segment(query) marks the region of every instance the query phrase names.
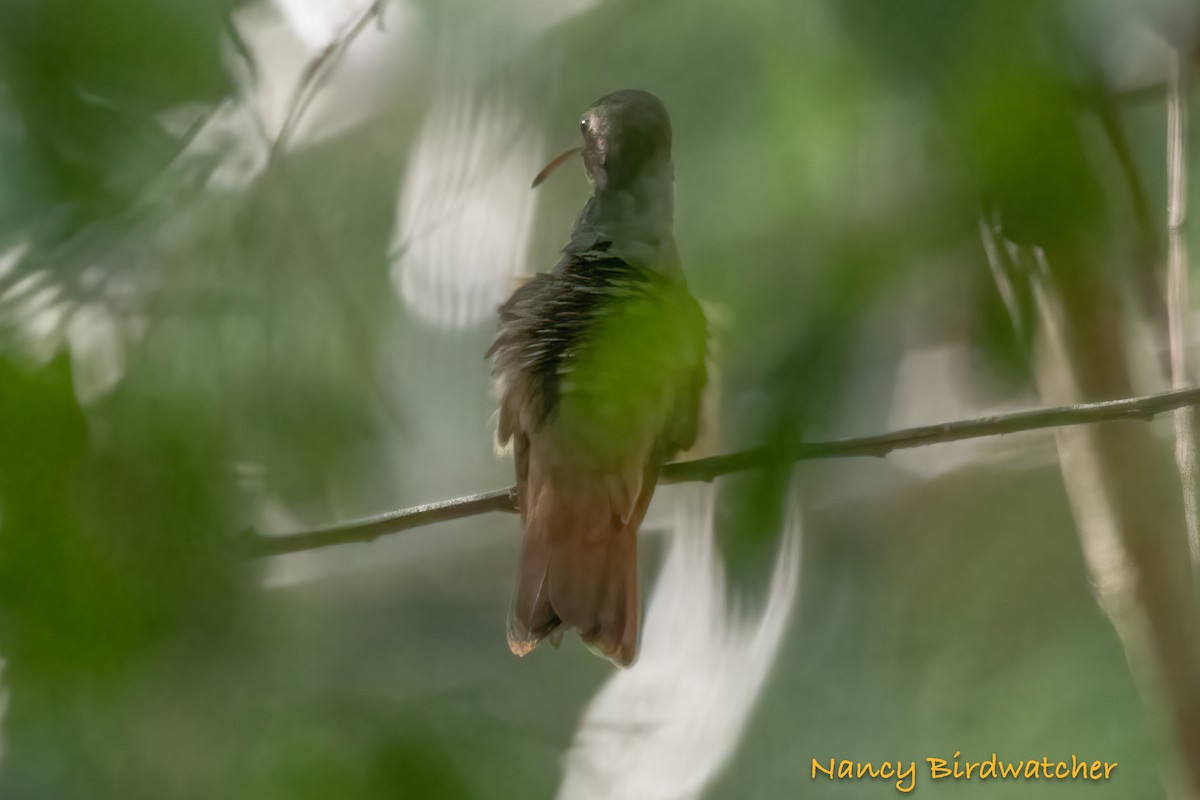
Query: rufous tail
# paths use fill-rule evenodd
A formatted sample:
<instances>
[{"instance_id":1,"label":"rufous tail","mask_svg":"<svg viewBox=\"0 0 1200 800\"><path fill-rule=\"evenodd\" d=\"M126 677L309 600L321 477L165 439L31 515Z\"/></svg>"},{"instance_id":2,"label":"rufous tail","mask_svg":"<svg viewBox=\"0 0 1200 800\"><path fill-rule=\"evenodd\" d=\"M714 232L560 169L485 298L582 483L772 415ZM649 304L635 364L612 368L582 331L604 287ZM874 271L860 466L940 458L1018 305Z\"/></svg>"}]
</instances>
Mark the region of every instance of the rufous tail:
<instances>
[{"instance_id":1,"label":"rufous tail","mask_svg":"<svg viewBox=\"0 0 1200 800\"><path fill-rule=\"evenodd\" d=\"M637 656L639 625L637 566L637 533L653 492L658 469L637 470L622 476L574 473L564 468L542 468L535 453L529 453L528 470L518 477L518 492L524 531L516 586L508 624L508 640L511 651L520 657L532 651L546 636L559 637L564 630L576 629L591 649L619 666L629 666Z\"/></svg>"}]
</instances>

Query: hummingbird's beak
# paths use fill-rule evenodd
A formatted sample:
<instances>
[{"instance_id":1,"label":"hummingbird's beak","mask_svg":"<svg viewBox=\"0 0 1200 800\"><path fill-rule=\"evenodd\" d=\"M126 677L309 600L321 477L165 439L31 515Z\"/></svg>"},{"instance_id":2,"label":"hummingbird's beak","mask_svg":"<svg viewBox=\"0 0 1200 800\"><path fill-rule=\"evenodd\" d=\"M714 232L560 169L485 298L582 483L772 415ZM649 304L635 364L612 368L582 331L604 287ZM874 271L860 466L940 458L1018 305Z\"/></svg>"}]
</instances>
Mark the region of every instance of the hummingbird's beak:
<instances>
[{"instance_id":1,"label":"hummingbird's beak","mask_svg":"<svg viewBox=\"0 0 1200 800\"><path fill-rule=\"evenodd\" d=\"M568 150L557 156L542 169L533 180L530 188L535 188L548 178L550 174L559 167L571 157L579 153L583 147L576 147Z\"/></svg>"}]
</instances>

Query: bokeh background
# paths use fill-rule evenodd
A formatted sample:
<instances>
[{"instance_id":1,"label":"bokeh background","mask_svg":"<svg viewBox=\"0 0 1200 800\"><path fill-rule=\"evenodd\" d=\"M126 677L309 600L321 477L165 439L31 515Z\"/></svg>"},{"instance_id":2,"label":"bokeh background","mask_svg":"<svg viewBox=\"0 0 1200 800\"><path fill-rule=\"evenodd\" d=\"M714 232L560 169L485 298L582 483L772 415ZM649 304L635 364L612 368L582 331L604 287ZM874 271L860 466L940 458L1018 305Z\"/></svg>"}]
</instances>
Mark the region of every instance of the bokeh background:
<instances>
[{"instance_id":1,"label":"bokeh background","mask_svg":"<svg viewBox=\"0 0 1200 800\"><path fill-rule=\"evenodd\" d=\"M1142 394L1167 388L1168 98L1196 56L1197 7L1184 1L590 0L257 0L5 0L0 6L0 650L3 703L0 796L7 800L155 799L892 797L891 783L811 780L811 759L919 761L917 797L1195 797L1197 659L1183 499L1170 417L1071 433L1021 433L862 459L809 462L660 490L641 540L646 619L640 663L619 674L573 640L516 660L503 639L518 539L517 519L500 513L416 529L373 542L263 559L245 559L246 535L278 535L510 484L511 465L493 454L486 364L495 310L522 274L550 268L588 191L578 166L530 192L529 180L552 155L576 143L579 112L608 90L643 87L664 99L675 124L678 240L691 287L710 315L714 369L707 453L863 434L1031 407ZM1120 762L1110 782L929 782L924 757L1085 758Z\"/></svg>"}]
</instances>

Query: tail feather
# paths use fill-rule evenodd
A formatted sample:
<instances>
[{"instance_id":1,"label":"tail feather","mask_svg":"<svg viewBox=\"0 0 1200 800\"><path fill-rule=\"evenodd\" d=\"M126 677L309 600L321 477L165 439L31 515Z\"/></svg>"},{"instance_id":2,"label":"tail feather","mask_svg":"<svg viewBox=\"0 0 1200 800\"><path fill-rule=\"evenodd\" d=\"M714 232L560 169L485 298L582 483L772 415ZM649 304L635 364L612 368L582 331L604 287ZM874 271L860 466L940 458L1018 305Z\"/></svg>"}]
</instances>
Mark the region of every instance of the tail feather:
<instances>
[{"instance_id":1,"label":"tail feather","mask_svg":"<svg viewBox=\"0 0 1200 800\"><path fill-rule=\"evenodd\" d=\"M652 496L658 469L647 468L619 478L611 475L580 475L574 471L558 469L543 470L536 457L530 459L526 485L520 488L524 532L514 601L509 615L508 636L510 649L519 656L532 651L541 640L570 628L578 630L584 642L601 655L619 665L628 666L636 658L639 623L636 535Z\"/></svg>"}]
</instances>

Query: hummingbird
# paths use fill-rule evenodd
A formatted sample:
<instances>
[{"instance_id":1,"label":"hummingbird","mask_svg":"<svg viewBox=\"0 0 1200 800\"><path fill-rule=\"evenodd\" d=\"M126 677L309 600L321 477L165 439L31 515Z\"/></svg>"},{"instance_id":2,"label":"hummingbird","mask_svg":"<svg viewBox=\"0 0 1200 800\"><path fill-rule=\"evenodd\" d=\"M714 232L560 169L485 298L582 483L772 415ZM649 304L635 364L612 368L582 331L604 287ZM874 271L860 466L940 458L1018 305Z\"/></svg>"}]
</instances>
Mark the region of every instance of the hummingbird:
<instances>
[{"instance_id":1,"label":"hummingbird","mask_svg":"<svg viewBox=\"0 0 1200 800\"><path fill-rule=\"evenodd\" d=\"M518 656L526 655L548 636L557 647L565 631L576 630L587 647L621 667L636 659L639 635L637 536L663 464L694 444L698 434L701 396L706 380L707 327L703 311L687 287L673 234L674 178L671 125L665 105L648 91L622 90L603 96L584 112L579 125L583 143L557 157L534 179L534 187L575 154L580 154L592 190L552 271L535 274L499 308L499 330L488 351L498 405L496 440L499 449L511 448L515 464L517 501L523 534L507 633L509 648Z\"/></svg>"}]
</instances>

